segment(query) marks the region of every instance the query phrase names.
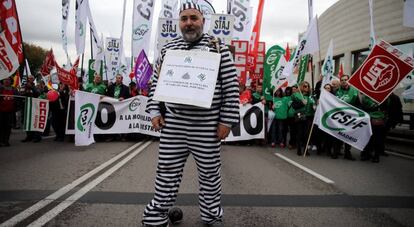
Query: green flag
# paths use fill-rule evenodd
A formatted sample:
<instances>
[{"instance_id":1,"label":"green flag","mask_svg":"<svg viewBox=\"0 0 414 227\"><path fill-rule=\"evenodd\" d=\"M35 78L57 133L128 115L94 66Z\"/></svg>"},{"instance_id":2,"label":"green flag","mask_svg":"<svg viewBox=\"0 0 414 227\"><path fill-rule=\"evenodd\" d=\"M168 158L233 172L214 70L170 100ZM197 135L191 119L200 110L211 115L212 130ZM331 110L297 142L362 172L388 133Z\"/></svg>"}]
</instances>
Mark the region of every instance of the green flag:
<instances>
[{"instance_id":1,"label":"green flag","mask_svg":"<svg viewBox=\"0 0 414 227\"><path fill-rule=\"evenodd\" d=\"M285 50L281 47L277 45L273 45L266 53L264 68L263 89L263 96L264 96L266 100L272 100L272 92L273 88L271 85L272 76L277 76L276 72L278 63L281 57L284 57Z\"/></svg>"},{"instance_id":2,"label":"green flag","mask_svg":"<svg viewBox=\"0 0 414 227\"><path fill-rule=\"evenodd\" d=\"M93 59L89 59L88 74L88 82L86 83L92 83L94 78L95 71L94 68L95 60ZM103 68L101 63L100 71L99 76L100 74L103 80Z\"/></svg>"},{"instance_id":3,"label":"green flag","mask_svg":"<svg viewBox=\"0 0 414 227\"><path fill-rule=\"evenodd\" d=\"M302 56L300 60L299 66L299 70L297 82L299 84L303 81L304 81L305 76L307 69L308 62L309 56L310 55L304 55L306 56Z\"/></svg>"}]
</instances>

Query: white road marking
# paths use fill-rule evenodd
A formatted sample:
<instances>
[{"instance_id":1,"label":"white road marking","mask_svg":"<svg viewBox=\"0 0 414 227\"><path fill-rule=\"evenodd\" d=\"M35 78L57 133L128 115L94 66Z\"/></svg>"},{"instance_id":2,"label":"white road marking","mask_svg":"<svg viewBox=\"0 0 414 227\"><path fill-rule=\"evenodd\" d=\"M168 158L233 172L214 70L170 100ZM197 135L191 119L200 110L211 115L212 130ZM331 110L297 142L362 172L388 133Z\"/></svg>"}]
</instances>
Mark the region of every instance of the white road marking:
<instances>
[{"instance_id":1,"label":"white road marking","mask_svg":"<svg viewBox=\"0 0 414 227\"><path fill-rule=\"evenodd\" d=\"M326 177L325 177L306 167L288 158L281 154L277 153L275 153L275 155L289 163L297 167L310 174L324 182L328 184L334 184L334 181L331 180Z\"/></svg>"},{"instance_id":2,"label":"white road marking","mask_svg":"<svg viewBox=\"0 0 414 227\"><path fill-rule=\"evenodd\" d=\"M106 171L98 177L80 189L75 193L66 199L58 205L39 218L35 221L28 225L30 227L34 227L43 226L67 208L78 200L84 195L120 168L137 155L148 146L153 142L149 141L142 146L141 146L136 150L130 154L128 156Z\"/></svg>"},{"instance_id":3,"label":"white road marking","mask_svg":"<svg viewBox=\"0 0 414 227\"><path fill-rule=\"evenodd\" d=\"M1 223L0 227L14 226L49 204L56 200L79 185L87 180L95 174L107 167L130 152L132 150L141 145L142 145L142 142L139 142L130 147L126 150L89 172L67 185L43 199L38 202L5 222Z\"/></svg>"},{"instance_id":4,"label":"white road marking","mask_svg":"<svg viewBox=\"0 0 414 227\"><path fill-rule=\"evenodd\" d=\"M392 155L400 157L409 159L414 160L414 157L412 156L399 153L390 151L386 151L387 153Z\"/></svg>"}]
</instances>

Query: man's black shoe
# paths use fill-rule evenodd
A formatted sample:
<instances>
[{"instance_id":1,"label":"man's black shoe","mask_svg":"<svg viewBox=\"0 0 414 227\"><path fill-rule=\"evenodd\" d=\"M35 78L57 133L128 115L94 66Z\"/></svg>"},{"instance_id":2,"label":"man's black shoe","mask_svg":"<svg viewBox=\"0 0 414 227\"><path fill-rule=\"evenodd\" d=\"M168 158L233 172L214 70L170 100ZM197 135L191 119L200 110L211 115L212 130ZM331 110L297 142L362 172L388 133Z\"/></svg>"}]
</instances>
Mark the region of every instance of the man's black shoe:
<instances>
[{"instance_id":1,"label":"man's black shoe","mask_svg":"<svg viewBox=\"0 0 414 227\"><path fill-rule=\"evenodd\" d=\"M23 142L28 142L32 141L32 139L27 137L24 139L20 141L22 142L25 143Z\"/></svg>"}]
</instances>

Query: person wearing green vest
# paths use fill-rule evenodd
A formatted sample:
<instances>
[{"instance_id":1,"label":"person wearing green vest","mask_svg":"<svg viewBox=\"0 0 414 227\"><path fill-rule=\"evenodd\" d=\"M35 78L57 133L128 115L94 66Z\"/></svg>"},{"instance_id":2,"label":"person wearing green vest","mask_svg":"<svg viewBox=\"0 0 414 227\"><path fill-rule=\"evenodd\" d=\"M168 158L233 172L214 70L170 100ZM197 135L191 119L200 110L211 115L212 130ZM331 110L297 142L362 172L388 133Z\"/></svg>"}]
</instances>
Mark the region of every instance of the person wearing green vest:
<instances>
[{"instance_id":1,"label":"person wearing green vest","mask_svg":"<svg viewBox=\"0 0 414 227\"><path fill-rule=\"evenodd\" d=\"M315 103L313 99L310 95L311 88L309 82L303 81L298 88L300 92L292 93L292 106L295 110L295 120L297 128L297 155L302 155L304 151L307 142L310 125L312 124L314 111L314 107ZM306 153L309 154L309 152Z\"/></svg>"},{"instance_id":2,"label":"person wearing green vest","mask_svg":"<svg viewBox=\"0 0 414 227\"><path fill-rule=\"evenodd\" d=\"M273 136L271 138L272 142L270 146L275 147L277 143L282 148L284 148L286 143L286 135L284 135L287 116L288 103L287 102L288 100L284 97L283 90L280 88L276 90L275 95L273 98L273 108L272 108L275 114L274 121L273 119L272 126L272 131L271 135Z\"/></svg>"},{"instance_id":3,"label":"person wearing green vest","mask_svg":"<svg viewBox=\"0 0 414 227\"><path fill-rule=\"evenodd\" d=\"M100 75L96 73L95 74L94 78L93 83L89 83L86 87L85 91L88 92L96 94L105 95L107 89L104 83L102 83L102 79Z\"/></svg>"},{"instance_id":4,"label":"person wearing green vest","mask_svg":"<svg viewBox=\"0 0 414 227\"><path fill-rule=\"evenodd\" d=\"M343 101L354 106L356 105L358 97L358 92L356 89L349 85L348 81L349 79L349 75L342 75L340 81L340 86L338 90L336 92L336 96ZM334 143L333 152L331 156L334 160L335 159L337 158L339 153L343 143L344 145L344 159L347 159L353 161L355 160L352 155L350 151L351 150L351 146L350 145L339 140L336 140Z\"/></svg>"}]
</instances>

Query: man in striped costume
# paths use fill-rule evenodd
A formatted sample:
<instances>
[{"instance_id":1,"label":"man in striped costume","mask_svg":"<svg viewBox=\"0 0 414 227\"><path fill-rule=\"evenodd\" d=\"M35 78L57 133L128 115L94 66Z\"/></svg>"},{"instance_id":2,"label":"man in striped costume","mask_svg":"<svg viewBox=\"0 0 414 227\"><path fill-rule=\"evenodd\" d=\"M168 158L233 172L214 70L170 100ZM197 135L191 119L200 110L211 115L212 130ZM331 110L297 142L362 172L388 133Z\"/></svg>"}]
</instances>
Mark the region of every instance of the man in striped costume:
<instances>
[{"instance_id":1,"label":"man in striped costume","mask_svg":"<svg viewBox=\"0 0 414 227\"><path fill-rule=\"evenodd\" d=\"M153 127L157 130L161 130L158 162L155 183L155 195L151 202L146 206L143 217L143 226L167 226L168 220L168 210L174 205L182 177L183 169L189 154L193 155L197 166L199 179L199 206L202 221L209 226L221 225L223 212L220 204L221 196L221 177L220 172L221 168L220 153L221 140L227 137L231 127L239 123L239 93L238 82L232 56L229 50L226 46L207 34L203 34L204 18L198 5L193 3L185 3L180 7L179 24L183 36L173 40L164 46L161 52L152 81L147 110L151 114ZM211 107L207 109L198 107L180 104L164 103L166 108L161 108L162 104L152 99L157 85L158 74L167 50L197 50L221 53L221 62Z\"/></svg>"}]
</instances>

